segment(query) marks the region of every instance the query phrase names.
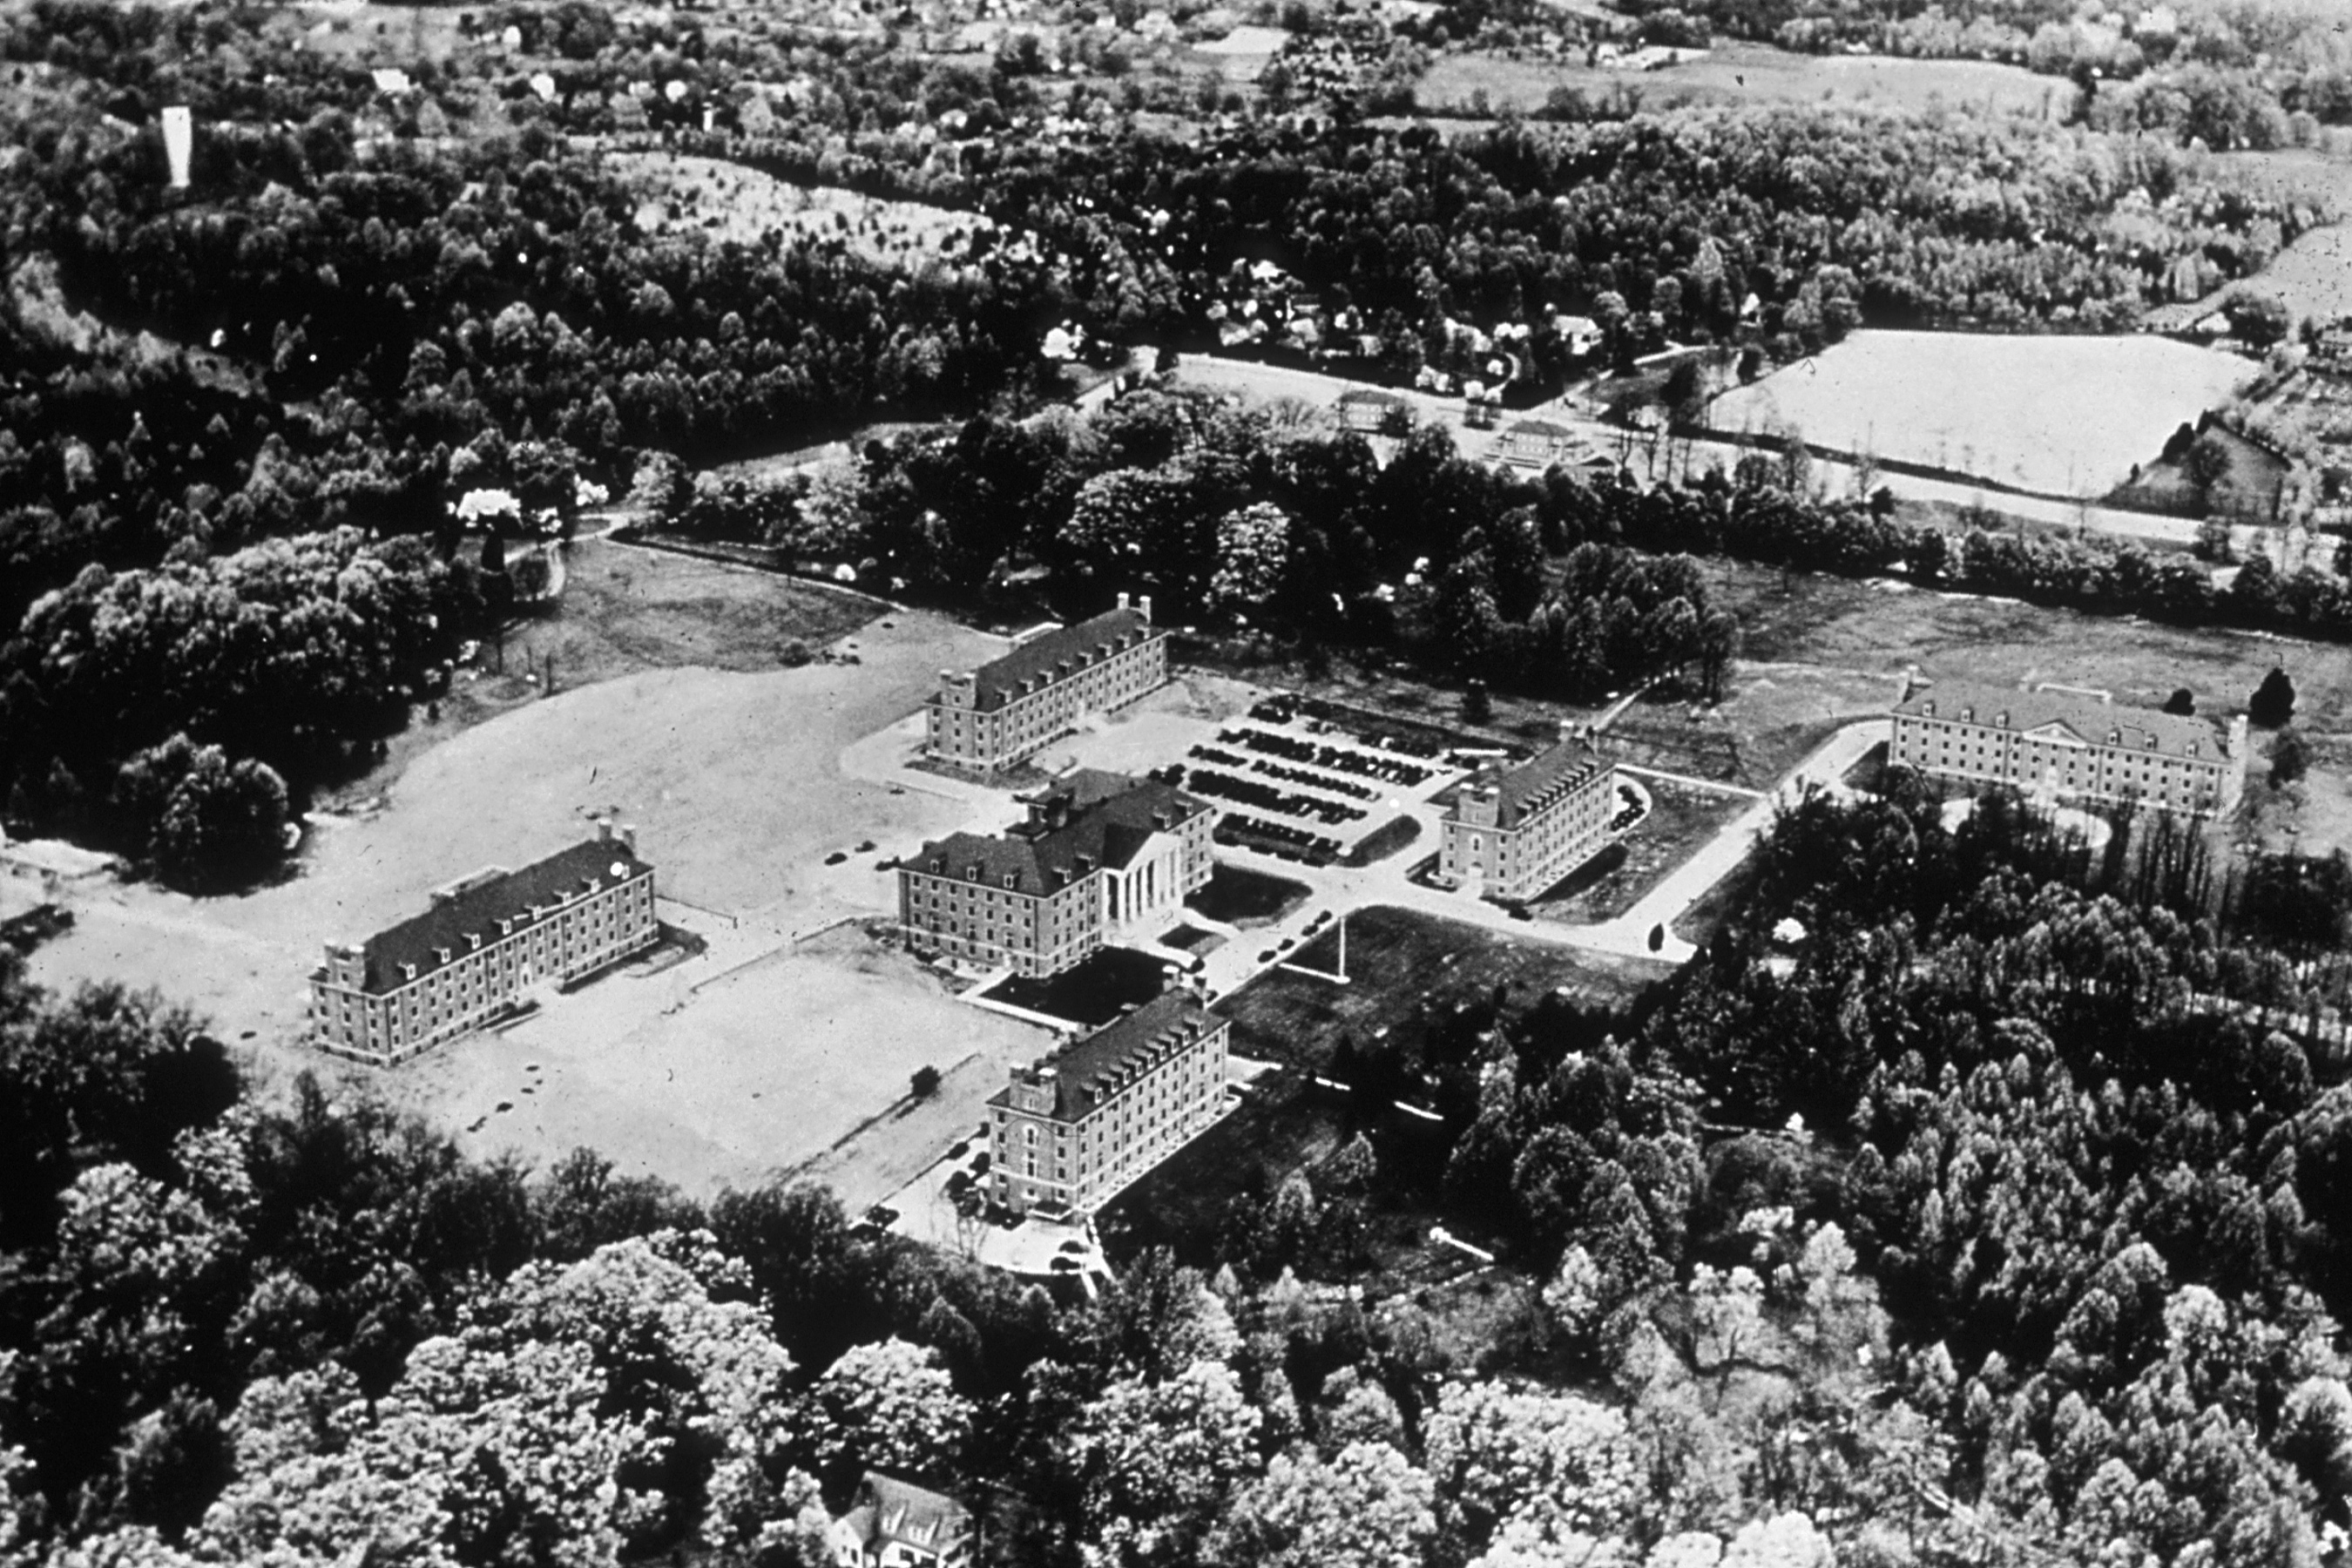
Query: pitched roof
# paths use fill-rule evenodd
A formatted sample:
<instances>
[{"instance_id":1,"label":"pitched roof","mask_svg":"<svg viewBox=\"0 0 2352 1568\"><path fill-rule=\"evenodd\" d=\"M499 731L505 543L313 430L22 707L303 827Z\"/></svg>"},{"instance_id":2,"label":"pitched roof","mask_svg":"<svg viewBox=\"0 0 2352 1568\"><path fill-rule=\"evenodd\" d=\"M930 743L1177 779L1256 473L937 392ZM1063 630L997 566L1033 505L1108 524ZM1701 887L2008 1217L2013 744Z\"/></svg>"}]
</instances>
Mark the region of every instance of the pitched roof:
<instances>
[{"instance_id":1,"label":"pitched roof","mask_svg":"<svg viewBox=\"0 0 2352 1568\"><path fill-rule=\"evenodd\" d=\"M1038 1063L1055 1074L1056 1100L1053 1115L1056 1121L1076 1121L1117 1097L1125 1085L1119 1072L1130 1064L1144 1066L1164 1054L1182 1048L1225 1025L1196 995L1186 990L1171 990ZM1009 1089L992 1099L991 1104L1010 1097Z\"/></svg>"},{"instance_id":2,"label":"pitched roof","mask_svg":"<svg viewBox=\"0 0 2352 1568\"><path fill-rule=\"evenodd\" d=\"M840 1521L862 1542L901 1542L935 1554L945 1553L971 1530L970 1511L953 1499L875 1471L867 1471L861 1481L856 1504Z\"/></svg>"},{"instance_id":3,"label":"pitched roof","mask_svg":"<svg viewBox=\"0 0 2352 1568\"><path fill-rule=\"evenodd\" d=\"M2226 758L2231 753L2227 730L2210 717L2177 715L2142 707L2116 705L2092 696L2060 690L2027 690L1965 681L1947 680L1914 689L1895 709L1896 713L1925 717L1932 704L1934 717L1954 721L1972 712L1973 722L1993 727L2005 713L2007 728L2023 733L2054 723L2061 724L2087 744L2147 750L2152 737L2158 753L2186 757L2194 744L2198 756Z\"/></svg>"},{"instance_id":4,"label":"pitched roof","mask_svg":"<svg viewBox=\"0 0 2352 1568\"><path fill-rule=\"evenodd\" d=\"M1573 439L1577 433L1569 427L1554 422L1538 419L1524 419L1514 423L1504 431L1505 436L1528 436L1544 437L1549 439Z\"/></svg>"},{"instance_id":5,"label":"pitched roof","mask_svg":"<svg viewBox=\"0 0 2352 1568\"><path fill-rule=\"evenodd\" d=\"M414 963L420 978L441 964L437 950L446 950L453 961L470 950L467 935L478 932L486 942L499 940L498 922L502 919L528 921L534 907L550 913L565 895L579 895L593 883L608 887L652 869L623 840L597 838L576 844L519 870L474 879L436 898L426 910L373 934L362 945L365 991L380 994L409 983L401 966Z\"/></svg>"},{"instance_id":6,"label":"pitched roof","mask_svg":"<svg viewBox=\"0 0 2352 1568\"><path fill-rule=\"evenodd\" d=\"M1377 388L1356 387L1341 394L1337 401L1342 405L1369 403L1385 405L1403 405L1407 400L1396 394Z\"/></svg>"},{"instance_id":7,"label":"pitched roof","mask_svg":"<svg viewBox=\"0 0 2352 1568\"><path fill-rule=\"evenodd\" d=\"M962 878L968 868L978 867L980 882L1002 888L1010 875L1013 889L1034 897L1058 891L1093 868L1127 866L1152 834L1171 829L1211 809L1208 803L1160 781L1094 770L1078 770L1026 799L1030 818L1000 836L982 836L962 831L925 846L908 864L927 873L935 859L942 864L938 875Z\"/></svg>"},{"instance_id":8,"label":"pitched roof","mask_svg":"<svg viewBox=\"0 0 2352 1568\"><path fill-rule=\"evenodd\" d=\"M1021 694L1024 681L1041 679L1047 682L1136 645L1155 634L1148 616L1135 608L1116 608L1071 626L1061 627L1028 639L975 672L975 707L982 710L996 710Z\"/></svg>"},{"instance_id":9,"label":"pitched roof","mask_svg":"<svg viewBox=\"0 0 2352 1568\"><path fill-rule=\"evenodd\" d=\"M1608 765L1593 743L1580 736L1564 738L1536 757L1514 767L1481 773L1468 787L1490 787L1497 793L1497 826L1514 828L1572 786L1587 781Z\"/></svg>"}]
</instances>

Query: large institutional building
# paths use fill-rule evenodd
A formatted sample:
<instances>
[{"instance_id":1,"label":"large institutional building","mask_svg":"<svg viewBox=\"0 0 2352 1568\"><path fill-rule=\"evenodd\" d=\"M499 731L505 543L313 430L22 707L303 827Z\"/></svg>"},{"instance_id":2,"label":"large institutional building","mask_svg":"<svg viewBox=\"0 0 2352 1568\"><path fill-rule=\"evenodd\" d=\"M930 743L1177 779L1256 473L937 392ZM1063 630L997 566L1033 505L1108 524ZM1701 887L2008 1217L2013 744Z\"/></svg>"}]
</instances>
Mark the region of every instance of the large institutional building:
<instances>
[{"instance_id":1,"label":"large institutional building","mask_svg":"<svg viewBox=\"0 0 2352 1568\"><path fill-rule=\"evenodd\" d=\"M477 1028L513 1006L536 986L562 984L630 956L657 941L653 868L635 854L634 830L600 823L597 836L515 872L495 868L434 892L428 910L355 944L330 943L323 965L310 975L313 1038L330 1051L388 1066Z\"/></svg>"},{"instance_id":2,"label":"large institutional building","mask_svg":"<svg viewBox=\"0 0 2352 1568\"><path fill-rule=\"evenodd\" d=\"M1589 738L1569 735L1536 758L1516 766L1486 769L1461 784L1444 819L1437 880L1495 899L1513 900L1536 897L1596 854L1608 841L1617 803L1615 771Z\"/></svg>"},{"instance_id":3,"label":"large institutional building","mask_svg":"<svg viewBox=\"0 0 2352 1568\"><path fill-rule=\"evenodd\" d=\"M1048 975L1076 965L1120 932L1148 929L1177 912L1187 895L1206 883L1213 869L1213 810L1207 803L1159 781L1082 769L1026 798L1027 819L997 837L961 833L925 846L898 867L901 928L910 944L986 968L1006 967L1022 975Z\"/></svg>"},{"instance_id":4,"label":"large institutional building","mask_svg":"<svg viewBox=\"0 0 2352 1568\"><path fill-rule=\"evenodd\" d=\"M1180 987L1031 1066L1015 1069L1008 1087L992 1098L990 1192L995 1202L1017 1212L1076 1218L1089 1215L1131 1183L1218 1120L1226 1103L1227 1021L1212 1014L1199 997Z\"/></svg>"},{"instance_id":5,"label":"large institutional building","mask_svg":"<svg viewBox=\"0 0 2352 1568\"><path fill-rule=\"evenodd\" d=\"M2032 691L1945 680L1912 690L1894 709L1890 760L1977 788L1998 784L2075 802L2141 805L2203 817L2231 810L2242 795L2247 763L2246 721L2239 716L2225 729L2214 720L2115 705L2096 695L2045 689Z\"/></svg>"},{"instance_id":6,"label":"large institutional building","mask_svg":"<svg viewBox=\"0 0 2352 1568\"><path fill-rule=\"evenodd\" d=\"M927 756L950 766L985 775L1013 765L1075 727L1085 714L1115 709L1158 688L1167 681L1167 634L1152 626L1150 597L1134 601L1122 592L1116 608L1075 626L1052 628L1028 637L998 659L972 672L942 671L942 689L928 704Z\"/></svg>"}]
</instances>

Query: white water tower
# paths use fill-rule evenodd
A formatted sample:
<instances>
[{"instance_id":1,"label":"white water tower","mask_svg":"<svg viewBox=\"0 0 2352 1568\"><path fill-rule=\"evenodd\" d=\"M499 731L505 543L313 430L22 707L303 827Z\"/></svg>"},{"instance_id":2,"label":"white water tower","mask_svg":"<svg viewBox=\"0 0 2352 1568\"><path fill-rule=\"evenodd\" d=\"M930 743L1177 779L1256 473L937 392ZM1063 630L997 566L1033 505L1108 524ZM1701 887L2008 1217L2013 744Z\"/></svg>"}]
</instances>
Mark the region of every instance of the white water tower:
<instances>
[{"instance_id":1,"label":"white water tower","mask_svg":"<svg viewBox=\"0 0 2352 1568\"><path fill-rule=\"evenodd\" d=\"M169 184L173 189L186 189L189 185L193 147L193 129L190 109L184 105L171 105L162 110L162 126L170 174Z\"/></svg>"}]
</instances>

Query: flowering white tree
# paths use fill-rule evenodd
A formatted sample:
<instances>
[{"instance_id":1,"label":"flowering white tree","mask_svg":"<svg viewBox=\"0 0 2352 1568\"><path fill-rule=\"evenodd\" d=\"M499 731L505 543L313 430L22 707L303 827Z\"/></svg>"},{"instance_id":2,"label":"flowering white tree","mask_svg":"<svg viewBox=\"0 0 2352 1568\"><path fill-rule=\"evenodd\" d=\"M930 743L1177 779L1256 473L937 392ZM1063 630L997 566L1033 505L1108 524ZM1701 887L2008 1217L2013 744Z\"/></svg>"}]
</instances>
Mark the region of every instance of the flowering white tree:
<instances>
[{"instance_id":1,"label":"flowering white tree","mask_svg":"<svg viewBox=\"0 0 2352 1568\"><path fill-rule=\"evenodd\" d=\"M796 1453L818 1477L848 1479L866 1467L929 1470L952 1460L969 1435L973 1414L970 1403L957 1393L935 1350L894 1339L856 1346L844 1352L803 1396L790 1416Z\"/></svg>"},{"instance_id":2,"label":"flowering white tree","mask_svg":"<svg viewBox=\"0 0 2352 1568\"><path fill-rule=\"evenodd\" d=\"M1245 1399L1234 1373L1217 1362L1203 1360L1158 1384L1135 1376L1113 1383L1082 1410L1062 1441L1061 1465L1081 1491L1090 1561L1129 1568L1149 1563L1188 1564L1197 1561L1200 1538L1237 1483L1256 1472L1260 1414Z\"/></svg>"},{"instance_id":3,"label":"flowering white tree","mask_svg":"<svg viewBox=\"0 0 2352 1568\"><path fill-rule=\"evenodd\" d=\"M1641 1460L1622 1414L1611 1407L1570 1395L1512 1388L1502 1382L1449 1384L1423 1422L1427 1461L1439 1487L1461 1506L1476 1539L1515 1526L1523 1539L1530 1532L1563 1540L1574 1533L1603 1538L1624 1533L1643 1501Z\"/></svg>"},{"instance_id":4,"label":"flowering white tree","mask_svg":"<svg viewBox=\"0 0 2352 1568\"><path fill-rule=\"evenodd\" d=\"M1328 1462L1305 1450L1274 1458L1264 1477L1240 1493L1211 1542L1209 1555L1214 1562L1244 1568L1422 1568L1437 1531L1435 1488L1428 1475L1387 1444L1361 1443L1349 1446Z\"/></svg>"}]
</instances>

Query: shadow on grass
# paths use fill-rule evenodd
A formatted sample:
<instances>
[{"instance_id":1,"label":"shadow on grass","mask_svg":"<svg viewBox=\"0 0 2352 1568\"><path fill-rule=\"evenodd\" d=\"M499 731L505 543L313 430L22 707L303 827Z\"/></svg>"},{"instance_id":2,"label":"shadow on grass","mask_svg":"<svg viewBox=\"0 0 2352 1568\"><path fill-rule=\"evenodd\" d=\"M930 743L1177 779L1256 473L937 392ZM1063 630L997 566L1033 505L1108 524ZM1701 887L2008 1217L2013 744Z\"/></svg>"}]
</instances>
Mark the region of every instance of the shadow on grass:
<instances>
[{"instance_id":1,"label":"shadow on grass","mask_svg":"<svg viewBox=\"0 0 2352 1568\"><path fill-rule=\"evenodd\" d=\"M1067 971L1043 978L1011 976L983 994L990 999L1094 1028L1117 1018L1126 1007L1150 1001L1167 988L1167 959L1136 950L1105 947Z\"/></svg>"},{"instance_id":2,"label":"shadow on grass","mask_svg":"<svg viewBox=\"0 0 2352 1568\"><path fill-rule=\"evenodd\" d=\"M1209 919L1228 924L1245 926L1276 921L1305 901L1312 890L1304 884L1241 867L1218 864L1208 883L1187 899L1187 904Z\"/></svg>"}]
</instances>

